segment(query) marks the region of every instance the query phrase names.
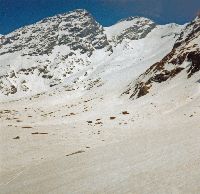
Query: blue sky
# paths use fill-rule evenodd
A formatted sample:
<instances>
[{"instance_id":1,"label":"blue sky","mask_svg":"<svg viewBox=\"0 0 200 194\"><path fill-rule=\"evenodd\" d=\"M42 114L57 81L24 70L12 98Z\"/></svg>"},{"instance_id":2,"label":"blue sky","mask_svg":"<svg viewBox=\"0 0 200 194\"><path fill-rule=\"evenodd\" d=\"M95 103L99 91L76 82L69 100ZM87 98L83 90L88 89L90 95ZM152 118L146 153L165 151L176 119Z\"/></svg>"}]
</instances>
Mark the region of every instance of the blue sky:
<instances>
[{"instance_id":1,"label":"blue sky","mask_svg":"<svg viewBox=\"0 0 200 194\"><path fill-rule=\"evenodd\" d=\"M45 17L52 16L59 13L63 13L79 8L83 8L88 10L94 16L96 20L104 26L108 26L114 24L119 20L131 16L144 16L152 19L159 24L163 24L167 23L174 22L181 24L185 23L193 19L200 8L200 0L0 0L0 34L6 34L22 26L34 23Z\"/></svg>"}]
</instances>

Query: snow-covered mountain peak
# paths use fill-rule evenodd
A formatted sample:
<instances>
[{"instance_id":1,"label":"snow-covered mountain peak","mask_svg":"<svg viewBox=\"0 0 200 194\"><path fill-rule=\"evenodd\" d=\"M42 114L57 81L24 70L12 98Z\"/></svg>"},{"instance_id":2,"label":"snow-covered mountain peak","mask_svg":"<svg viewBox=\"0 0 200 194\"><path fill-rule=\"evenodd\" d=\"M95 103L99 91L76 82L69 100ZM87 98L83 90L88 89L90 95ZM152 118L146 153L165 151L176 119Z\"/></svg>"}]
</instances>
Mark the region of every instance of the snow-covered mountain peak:
<instances>
[{"instance_id":1,"label":"snow-covered mountain peak","mask_svg":"<svg viewBox=\"0 0 200 194\"><path fill-rule=\"evenodd\" d=\"M62 19L66 18L68 20L71 18L75 19L84 16L86 21L87 19L92 17L92 16L87 10L83 9L78 9L64 13L55 15L55 16L45 18L42 20L36 23L43 23L49 20L53 21L54 20L59 20L59 18L64 18Z\"/></svg>"},{"instance_id":2,"label":"snow-covered mountain peak","mask_svg":"<svg viewBox=\"0 0 200 194\"><path fill-rule=\"evenodd\" d=\"M84 16L89 15L92 17L90 13L85 9L75 9L75 10L67 12L63 14L59 14L62 15L71 15L69 14L79 16L82 15L86 15Z\"/></svg>"},{"instance_id":3,"label":"snow-covered mountain peak","mask_svg":"<svg viewBox=\"0 0 200 194\"><path fill-rule=\"evenodd\" d=\"M2 70L0 73L1 78L0 88L3 89L3 93L7 95L15 93L20 90L25 92L31 88L36 91L33 87L41 85L41 89L42 91L60 83L72 74L79 71L87 66L91 63L90 58L93 53L97 51L97 52L102 50L102 53L111 53L112 48L108 41L103 28L99 23L95 21L91 14L84 10L80 9L72 12L57 15L52 17L46 18L36 23L19 29L3 37L0 44L0 65ZM34 85L34 80L35 80L40 83Z\"/></svg>"},{"instance_id":4,"label":"snow-covered mountain peak","mask_svg":"<svg viewBox=\"0 0 200 194\"><path fill-rule=\"evenodd\" d=\"M151 20L147 18L141 17L129 17L129 18L121 20L113 26L105 28L108 38L114 42L116 43L114 44L122 43L124 39L129 40L137 40L146 37L148 33L156 27L156 24Z\"/></svg>"},{"instance_id":5,"label":"snow-covered mountain peak","mask_svg":"<svg viewBox=\"0 0 200 194\"><path fill-rule=\"evenodd\" d=\"M140 16L130 16L130 17L119 20L117 23L119 23L127 21L140 22L145 20L145 21L149 20L148 21L154 22L148 18Z\"/></svg>"},{"instance_id":6,"label":"snow-covered mountain peak","mask_svg":"<svg viewBox=\"0 0 200 194\"><path fill-rule=\"evenodd\" d=\"M77 92L90 90L92 88L101 87L107 83L112 87L107 90L112 90L116 89L116 79L121 82L121 89L124 89L127 84L131 81L133 75L136 77L152 64L161 59L171 50L180 32L181 26L157 25L149 19L142 17L132 17L122 21L108 28L103 28L99 23L95 21L91 14L85 10L81 9L47 18L36 23L19 29L1 38L0 49L0 91L2 96L17 97L28 95L33 95L51 90L58 87L65 88L66 91L72 91L77 90ZM124 73L133 72L128 76ZM121 78L117 75L120 71Z\"/></svg>"},{"instance_id":7,"label":"snow-covered mountain peak","mask_svg":"<svg viewBox=\"0 0 200 194\"><path fill-rule=\"evenodd\" d=\"M78 50L82 53L87 53L87 55L91 55L94 50L103 48L109 46L106 35L103 32L103 27L98 23L94 19L86 10L80 10L80 9L65 14L55 15L57 16L47 18L35 24L24 27L17 30L5 36L3 41L1 50L0 51L0 55L14 52L19 51L21 55L42 55L51 53L55 46L60 45L65 45L69 46L71 50Z\"/></svg>"}]
</instances>

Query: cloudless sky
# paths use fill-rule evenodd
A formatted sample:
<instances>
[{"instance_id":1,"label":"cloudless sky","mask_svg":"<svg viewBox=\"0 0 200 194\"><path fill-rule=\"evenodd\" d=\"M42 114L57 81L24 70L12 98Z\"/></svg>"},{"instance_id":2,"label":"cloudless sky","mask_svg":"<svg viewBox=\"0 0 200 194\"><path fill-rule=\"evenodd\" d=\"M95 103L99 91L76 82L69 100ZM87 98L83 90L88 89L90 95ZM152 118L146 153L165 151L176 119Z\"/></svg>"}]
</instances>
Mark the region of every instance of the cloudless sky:
<instances>
[{"instance_id":1,"label":"cloudless sky","mask_svg":"<svg viewBox=\"0 0 200 194\"><path fill-rule=\"evenodd\" d=\"M93 15L96 20L104 26L108 26L114 24L119 20L131 16L144 16L149 18L160 24L163 24L173 22L181 24L185 23L193 19L200 8L200 0L0 0L0 34L6 34L22 26L34 23L46 17L55 15L60 13L64 13L75 9L82 8L86 9Z\"/></svg>"}]
</instances>

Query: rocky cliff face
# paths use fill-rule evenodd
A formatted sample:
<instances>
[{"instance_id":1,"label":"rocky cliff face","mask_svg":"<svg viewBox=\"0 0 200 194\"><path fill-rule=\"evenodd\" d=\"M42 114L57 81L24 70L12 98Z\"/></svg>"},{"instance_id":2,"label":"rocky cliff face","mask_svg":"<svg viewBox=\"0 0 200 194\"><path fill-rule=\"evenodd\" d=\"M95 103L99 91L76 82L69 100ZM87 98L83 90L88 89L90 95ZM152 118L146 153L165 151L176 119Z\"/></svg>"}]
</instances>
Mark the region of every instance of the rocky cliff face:
<instances>
[{"instance_id":1,"label":"rocky cliff face","mask_svg":"<svg viewBox=\"0 0 200 194\"><path fill-rule=\"evenodd\" d=\"M138 79L129 85L128 89L125 93L130 95L130 98L134 98L133 99L141 97L151 92L151 89L155 87L155 85L159 85L160 83L168 81L172 79L183 71L184 71L186 75L184 79L190 79L195 73L199 72L200 68L200 18L198 17L185 27L182 31L173 48L171 52L165 56L162 60L154 64L141 75L140 75Z\"/></svg>"}]
</instances>

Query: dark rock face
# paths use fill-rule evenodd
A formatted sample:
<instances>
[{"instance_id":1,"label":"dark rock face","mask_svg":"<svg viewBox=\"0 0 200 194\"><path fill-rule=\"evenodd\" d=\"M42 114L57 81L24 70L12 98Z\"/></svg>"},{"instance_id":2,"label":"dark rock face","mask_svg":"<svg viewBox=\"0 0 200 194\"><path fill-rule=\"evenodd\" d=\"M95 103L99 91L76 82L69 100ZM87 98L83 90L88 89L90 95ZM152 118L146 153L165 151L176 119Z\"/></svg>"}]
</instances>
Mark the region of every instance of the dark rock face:
<instances>
[{"instance_id":1,"label":"dark rock face","mask_svg":"<svg viewBox=\"0 0 200 194\"><path fill-rule=\"evenodd\" d=\"M17 92L17 88L13 85L11 85L11 94L15 94Z\"/></svg>"},{"instance_id":2,"label":"dark rock face","mask_svg":"<svg viewBox=\"0 0 200 194\"><path fill-rule=\"evenodd\" d=\"M171 79L185 69L188 75L187 77L188 79L197 72L200 71L200 50L198 42L198 39L200 35L200 18L196 18L194 21L187 25L180 35L173 48L171 52L167 55L160 61L151 66L146 72L139 76L135 83L129 85L127 91L124 92L124 94L131 94L130 98L139 98L149 93L151 88L154 84L158 84L166 81L169 79ZM188 62L189 64L186 68L181 66L184 62ZM169 64L172 66L169 71L168 65Z\"/></svg>"},{"instance_id":3,"label":"dark rock face","mask_svg":"<svg viewBox=\"0 0 200 194\"><path fill-rule=\"evenodd\" d=\"M139 85L140 88L137 96L138 98L145 95L149 93L149 91L148 91L150 87L151 86L144 84L146 83L141 83L140 87Z\"/></svg>"},{"instance_id":4,"label":"dark rock face","mask_svg":"<svg viewBox=\"0 0 200 194\"><path fill-rule=\"evenodd\" d=\"M189 78L195 73L199 71L200 71L200 51L196 52L193 52L189 53L187 57L188 57L188 61L190 61L192 63L190 67L187 71L188 75L188 79Z\"/></svg>"}]
</instances>

